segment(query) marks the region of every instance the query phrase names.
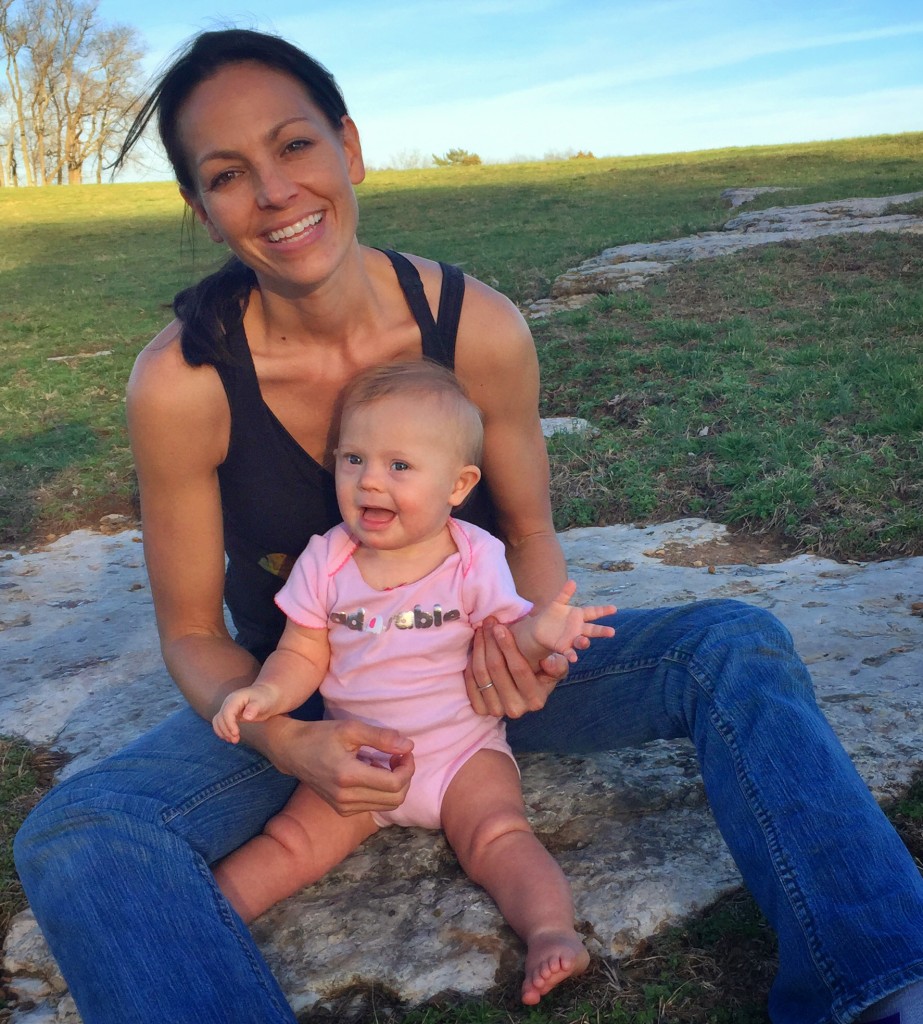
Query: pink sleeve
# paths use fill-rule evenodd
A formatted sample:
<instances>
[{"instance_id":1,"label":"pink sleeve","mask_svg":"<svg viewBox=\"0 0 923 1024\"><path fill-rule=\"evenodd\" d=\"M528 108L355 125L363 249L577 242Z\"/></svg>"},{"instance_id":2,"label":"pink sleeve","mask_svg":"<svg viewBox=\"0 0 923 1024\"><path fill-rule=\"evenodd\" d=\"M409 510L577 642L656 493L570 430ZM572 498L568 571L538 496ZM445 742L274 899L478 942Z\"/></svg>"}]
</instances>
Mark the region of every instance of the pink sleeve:
<instances>
[{"instance_id":1,"label":"pink sleeve","mask_svg":"<svg viewBox=\"0 0 923 1024\"><path fill-rule=\"evenodd\" d=\"M506 560L504 545L496 538L482 531L478 536L472 538L472 561L465 579L465 605L472 626L476 629L487 616L493 616L503 623L508 624L520 620L532 610L532 603L518 595L512 575Z\"/></svg>"},{"instance_id":2,"label":"pink sleeve","mask_svg":"<svg viewBox=\"0 0 923 1024\"><path fill-rule=\"evenodd\" d=\"M288 579L275 597L275 603L289 618L299 625L312 629L327 629L327 604L329 583L328 560L329 545L327 536L315 535L295 563Z\"/></svg>"}]
</instances>

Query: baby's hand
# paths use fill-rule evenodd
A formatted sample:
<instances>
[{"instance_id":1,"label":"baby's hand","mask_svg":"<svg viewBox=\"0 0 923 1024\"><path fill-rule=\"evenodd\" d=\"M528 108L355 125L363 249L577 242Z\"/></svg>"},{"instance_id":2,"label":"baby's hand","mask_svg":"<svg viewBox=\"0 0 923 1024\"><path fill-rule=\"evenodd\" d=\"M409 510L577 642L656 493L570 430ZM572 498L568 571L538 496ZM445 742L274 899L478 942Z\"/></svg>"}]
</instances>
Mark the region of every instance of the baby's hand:
<instances>
[{"instance_id":1,"label":"baby's hand","mask_svg":"<svg viewBox=\"0 0 923 1024\"><path fill-rule=\"evenodd\" d=\"M250 686L233 691L225 699L220 710L213 718L213 729L220 738L232 743L238 743L240 738L239 721L262 721L272 716L273 712L271 695L266 692L264 687Z\"/></svg>"},{"instance_id":2,"label":"baby's hand","mask_svg":"<svg viewBox=\"0 0 923 1024\"><path fill-rule=\"evenodd\" d=\"M534 634L537 641L548 649L564 656L570 663L577 662L577 650L587 649L591 638L614 636L613 627L594 625L593 620L615 613L616 609L613 605L574 607L569 603L576 591L576 582L569 580L552 602L537 613Z\"/></svg>"}]
</instances>

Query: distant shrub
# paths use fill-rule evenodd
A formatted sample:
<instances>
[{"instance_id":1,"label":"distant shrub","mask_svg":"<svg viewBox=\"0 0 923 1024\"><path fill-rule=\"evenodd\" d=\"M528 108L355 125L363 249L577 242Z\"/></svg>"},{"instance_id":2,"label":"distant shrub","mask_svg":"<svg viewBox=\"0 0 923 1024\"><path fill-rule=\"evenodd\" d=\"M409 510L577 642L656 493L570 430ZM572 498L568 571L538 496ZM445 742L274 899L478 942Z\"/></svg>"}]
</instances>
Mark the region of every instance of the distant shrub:
<instances>
[{"instance_id":1,"label":"distant shrub","mask_svg":"<svg viewBox=\"0 0 923 1024\"><path fill-rule=\"evenodd\" d=\"M590 151L576 150L569 148L562 150L551 150L546 152L543 158L545 162L553 162L580 159L596 159L595 155Z\"/></svg>"},{"instance_id":2,"label":"distant shrub","mask_svg":"<svg viewBox=\"0 0 923 1024\"><path fill-rule=\"evenodd\" d=\"M460 148L455 148L449 150L441 157L433 153L433 160L436 165L440 167L449 166L467 166L480 165L482 161L479 155Z\"/></svg>"}]
</instances>

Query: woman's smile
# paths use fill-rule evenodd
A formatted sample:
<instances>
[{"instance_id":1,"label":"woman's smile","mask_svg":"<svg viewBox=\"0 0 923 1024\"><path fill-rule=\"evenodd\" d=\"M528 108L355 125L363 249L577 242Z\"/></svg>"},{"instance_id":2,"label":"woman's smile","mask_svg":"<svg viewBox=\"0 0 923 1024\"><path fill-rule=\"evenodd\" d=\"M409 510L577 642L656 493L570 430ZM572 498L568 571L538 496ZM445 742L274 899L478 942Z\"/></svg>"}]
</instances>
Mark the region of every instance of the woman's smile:
<instances>
[{"instance_id":1,"label":"woman's smile","mask_svg":"<svg viewBox=\"0 0 923 1024\"><path fill-rule=\"evenodd\" d=\"M267 236L272 243L278 243L301 237L312 229L322 221L324 216L322 213L316 213L283 228L270 231Z\"/></svg>"}]
</instances>

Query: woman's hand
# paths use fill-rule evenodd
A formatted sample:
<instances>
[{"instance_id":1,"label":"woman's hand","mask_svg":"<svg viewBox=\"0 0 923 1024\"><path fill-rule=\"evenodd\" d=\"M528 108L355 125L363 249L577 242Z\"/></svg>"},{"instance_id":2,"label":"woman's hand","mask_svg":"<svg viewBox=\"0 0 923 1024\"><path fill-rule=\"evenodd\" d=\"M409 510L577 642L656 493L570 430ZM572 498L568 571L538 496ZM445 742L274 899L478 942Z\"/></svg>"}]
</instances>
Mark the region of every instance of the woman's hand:
<instances>
[{"instance_id":1,"label":"woman's hand","mask_svg":"<svg viewBox=\"0 0 923 1024\"><path fill-rule=\"evenodd\" d=\"M472 707L479 714L500 717L519 718L527 712L541 710L554 688L568 673L568 661L561 655L553 654L539 662L542 670L536 674L519 650L509 629L490 616L475 633L472 654L465 672L466 687Z\"/></svg>"},{"instance_id":2,"label":"woman's hand","mask_svg":"<svg viewBox=\"0 0 923 1024\"><path fill-rule=\"evenodd\" d=\"M259 745L280 771L294 776L309 786L340 814L345 816L362 812L393 810L404 801L414 772L413 743L395 730L373 726L359 721L337 721L303 722L284 716L277 716L259 727L271 731ZM390 772L358 759L358 752L365 747L380 751L390 756ZM245 737L248 726L240 724Z\"/></svg>"}]
</instances>

